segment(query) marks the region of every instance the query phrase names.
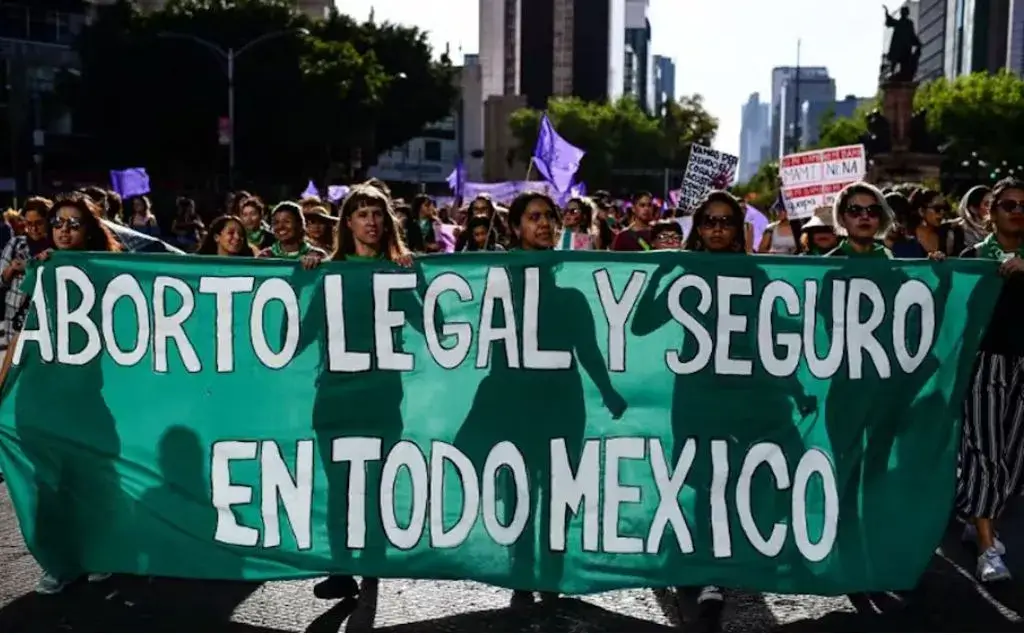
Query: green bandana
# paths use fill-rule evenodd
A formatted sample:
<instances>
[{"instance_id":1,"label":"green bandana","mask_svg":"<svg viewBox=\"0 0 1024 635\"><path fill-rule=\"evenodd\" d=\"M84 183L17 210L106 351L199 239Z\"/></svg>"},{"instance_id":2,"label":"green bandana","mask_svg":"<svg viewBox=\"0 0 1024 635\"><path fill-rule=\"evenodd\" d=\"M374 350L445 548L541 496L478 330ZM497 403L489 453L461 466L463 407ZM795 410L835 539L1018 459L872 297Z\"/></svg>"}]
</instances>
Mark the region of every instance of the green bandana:
<instances>
[{"instance_id":1,"label":"green bandana","mask_svg":"<svg viewBox=\"0 0 1024 635\"><path fill-rule=\"evenodd\" d=\"M312 248L309 244L305 242L301 243L299 250L295 252L285 252L281 247L279 242L275 242L270 249L274 258L293 259L297 259L301 258L310 252Z\"/></svg>"},{"instance_id":2,"label":"green bandana","mask_svg":"<svg viewBox=\"0 0 1024 635\"><path fill-rule=\"evenodd\" d=\"M1015 251L1010 253L1005 252L993 233L987 236L983 241L976 246L977 251L980 258L1002 261L1015 256L1024 258L1024 245Z\"/></svg>"},{"instance_id":3,"label":"green bandana","mask_svg":"<svg viewBox=\"0 0 1024 635\"><path fill-rule=\"evenodd\" d=\"M893 257L890 251L881 242L874 242L870 251L864 252L860 252L855 250L847 239L842 240L837 248L841 254L848 257L871 258L883 258L890 259Z\"/></svg>"},{"instance_id":4,"label":"green bandana","mask_svg":"<svg viewBox=\"0 0 1024 635\"><path fill-rule=\"evenodd\" d=\"M249 244L257 246L261 244L263 233L262 227L258 229L247 233L247 239Z\"/></svg>"}]
</instances>

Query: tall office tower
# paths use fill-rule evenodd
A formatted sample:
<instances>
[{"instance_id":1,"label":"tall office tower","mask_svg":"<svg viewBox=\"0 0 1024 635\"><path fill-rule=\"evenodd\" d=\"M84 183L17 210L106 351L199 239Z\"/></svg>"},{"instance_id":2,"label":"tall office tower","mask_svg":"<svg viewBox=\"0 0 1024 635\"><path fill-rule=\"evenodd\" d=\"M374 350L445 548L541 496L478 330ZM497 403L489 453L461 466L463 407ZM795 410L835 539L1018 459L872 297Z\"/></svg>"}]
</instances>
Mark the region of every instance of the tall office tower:
<instances>
[{"instance_id":1,"label":"tall office tower","mask_svg":"<svg viewBox=\"0 0 1024 635\"><path fill-rule=\"evenodd\" d=\"M521 0L481 0L479 7L479 59L482 81L482 101L486 102L489 97L494 96L519 94L522 53L520 46L520 30ZM528 3L537 0L523 0Z\"/></svg>"},{"instance_id":2,"label":"tall office tower","mask_svg":"<svg viewBox=\"0 0 1024 635\"><path fill-rule=\"evenodd\" d=\"M759 93L752 93L742 108L742 115L738 178L739 182L747 182L755 175L761 164L762 158L766 152L766 147L770 142L770 108L769 104L761 102Z\"/></svg>"},{"instance_id":3,"label":"tall office tower","mask_svg":"<svg viewBox=\"0 0 1024 635\"><path fill-rule=\"evenodd\" d=\"M996 72L1007 65L1008 47L1011 31L1010 20L1012 0L948 0L947 5L945 44L945 75L951 79L976 72Z\"/></svg>"},{"instance_id":4,"label":"tall office tower","mask_svg":"<svg viewBox=\"0 0 1024 635\"><path fill-rule=\"evenodd\" d=\"M920 81L926 81L944 76L946 66L947 0L918 0L918 18L915 22L919 40L921 41L921 52L916 79Z\"/></svg>"},{"instance_id":5,"label":"tall office tower","mask_svg":"<svg viewBox=\"0 0 1024 635\"><path fill-rule=\"evenodd\" d=\"M1024 76L1024 0L1011 0L1008 19L1007 50L1006 68L1020 76Z\"/></svg>"},{"instance_id":6,"label":"tall office tower","mask_svg":"<svg viewBox=\"0 0 1024 635\"><path fill-rule=\"evenodd\" d=\"M653 49L651 45L652 32L650 22L648 18L649 0L625 0L625 42L635 53L637 60L637 64L634 71L638 88L636 96L641 107L649 113L654 111L655 96L653 58Z\"/></svg>"},{"instance_id":7,"label":"tall office tower","mask_svg":"<svg viewBox=\"0 0 1024 635\"><path fill-rule=\"evenodd\" d=\"M653 59L654 77L654 111L657 115L661 113L666 102L675 101L676 97L676 66L671 58L663 56L655 55Z\"/></svg>"},{"instance_id":8,"label":"tall office tower","mask_svg":"<svg viewBox=\"0 0 1024 635\"><path fill-rule=\"evenodd\" d=\"M793 146L799 144L792 138L799 125L800 104L804 101L834 101L836 96L835 82L829 75L827 68L821 67L799 67L799 74L797 67L775 67L772 72L771 152L770 156L777 158L793 150Z\"/></svg>"}]
</instances>

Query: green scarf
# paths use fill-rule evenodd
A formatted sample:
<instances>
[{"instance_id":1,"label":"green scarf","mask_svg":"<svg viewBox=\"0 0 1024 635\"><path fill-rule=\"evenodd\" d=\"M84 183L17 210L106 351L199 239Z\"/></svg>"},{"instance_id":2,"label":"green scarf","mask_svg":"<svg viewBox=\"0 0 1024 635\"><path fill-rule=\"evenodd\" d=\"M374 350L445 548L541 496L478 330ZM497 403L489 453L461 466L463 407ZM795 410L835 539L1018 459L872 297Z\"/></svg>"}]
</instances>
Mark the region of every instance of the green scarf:
<instances>
[{"instance_id":1,"label":"green scarf","mask_svg":"<svg viewBox=\"0 0 1024 635\"><path fill-rule=\"evenodd\" d=\"M305 242L301 243L299 250L296 252L285 252L281 247L279 242L275 242L270 249L274 258L293 259L298 259L308 254L312 249L310 245Z\"/></svg>"},{"instance_id":2,"label":"green scarf","mask_svg":"<svg viewBox=\"0 0 1024 635\"><path fill-rule=\"evenodd\" d=\"M258 228L258 229L247 233L247 239L250 245L258 246L261 244L263 235L264 233L262 228Z\"/></svg>"},{"instance_id":3,"label":"green scarf","mask_svg":"<svg viewBox=\"0 0 1024 635\"><path fill-rule=\"evenodd\" d=\"M870 251L864 252L860 252L855 250L847 239L842 240L837 248L841 254L848 257L871 258L881 258L892 259L893 257L890 251L881 242L874 242Z\"/></svg>"},{"instance_id":4,"label":"green scarf","mask_svg":"<svg viewBox=\"0 0 1024 635\"><path fill-rule=\"evenodd\" d=\"M1024 245L1015 251L1010 253L1005 252L999 243L994 233L987 236L982 242L975 246L980 258L995 260L1002 262L1014 256L1020 257L1024 258Z\"/></svg>"}]
</instances>

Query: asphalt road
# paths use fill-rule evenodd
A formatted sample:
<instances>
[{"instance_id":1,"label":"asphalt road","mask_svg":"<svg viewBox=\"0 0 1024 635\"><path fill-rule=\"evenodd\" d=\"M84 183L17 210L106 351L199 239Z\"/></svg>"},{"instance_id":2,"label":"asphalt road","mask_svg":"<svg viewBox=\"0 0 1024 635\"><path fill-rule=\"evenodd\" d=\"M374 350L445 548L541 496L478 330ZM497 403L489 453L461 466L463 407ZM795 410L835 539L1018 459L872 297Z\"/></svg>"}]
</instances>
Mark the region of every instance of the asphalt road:
<instances>
[{"instance_id":1,"label":"asphalt road","mask_svg":"<svg viewBox=\"0 0 1024 635\"><path fill-rule=\"evenodd\" d=\"M56 596L39 596L32 592L41 571L24 547L6 488L0 484L0 632L39 631L243 632L258 631L363 632L368 630L418 632L645 632L697 630L692 606L672 593L645 589L569 598L528 610L508 609L511 592L477 583L388 580L380 582L379 592L356 602L339 604L314 598L311 581L256 583L202 582L117 576L98 584L81 583ZM852 601L846 597L729 593L721 627L726 631L841 632L961 631L1016 632L1024 629L1024 588L1013 582L985 590L972 581L973 557L960 543L952 529L916 590L902 597L883 595ZM1010 554L1008 564L1024 578L1024 549L1024 515L1019 514L1001 529Z\"/></svg>"}]
</instances>

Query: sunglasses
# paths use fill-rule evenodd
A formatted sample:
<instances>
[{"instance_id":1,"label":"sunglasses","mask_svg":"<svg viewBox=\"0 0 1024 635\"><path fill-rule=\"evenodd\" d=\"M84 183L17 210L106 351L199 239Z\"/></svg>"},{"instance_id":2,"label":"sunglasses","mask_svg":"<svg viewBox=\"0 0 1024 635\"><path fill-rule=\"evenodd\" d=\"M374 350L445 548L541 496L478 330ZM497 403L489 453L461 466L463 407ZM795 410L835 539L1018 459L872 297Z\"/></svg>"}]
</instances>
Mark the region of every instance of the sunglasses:
<instances>
[{"instance_id":1,"label":"sunglasses","mask_svg":"<svg viewBox=\"0 0 1024 635\"><path fill-rule=\"evenodd\" d=\"M702 227L709 229L716 228L728 228L734 226L735 223L732 216L705 216L702 221Z\"/></svg>"},{"instance_id":2,"label":"sunglasses","mask_svg":"<svg viewBox=\"0 0 1024 635\"><path fill-rule=\"evenodd\" d=\"M57 217L52 220L51 225L54 230L61 230L66 226L71 231L80 230L83 226L82 220L75 218L63 218Z\"/></svg>"},{"instance_id":3,"label":"sunglasses","mask_svg":"<svg viewBox=\"0 0 1024 635\"><path fill-rule=\"evenodd\" d=\"M679 242L683 239L680 234L673 232L663 232L655 235L655 240L659 242Z\"/></svg>"},{"instance_id":4,"label":"sunglasses","mask_svg":"<svg viewBox=\"0 0 1024 635\"><path fill-rule=\"evenodd\" d=\"M999 209L1007 213L1024 212L1024 201L1020 201L1009 199L1003 199L994 204Z\"/></svg>"},{"instance_id":5,"label":"sunglasses","mask_svg":"<svg viewBox=\"0 0 1024 635\"><path fill-rule=\"evenodd\" d=\"M851 204L846 207L845 214L852 217L859 217L865 215L874 219L880 218L883 213L882 205L876 204L865 206Z\"/></svg>"}]
</instances>

